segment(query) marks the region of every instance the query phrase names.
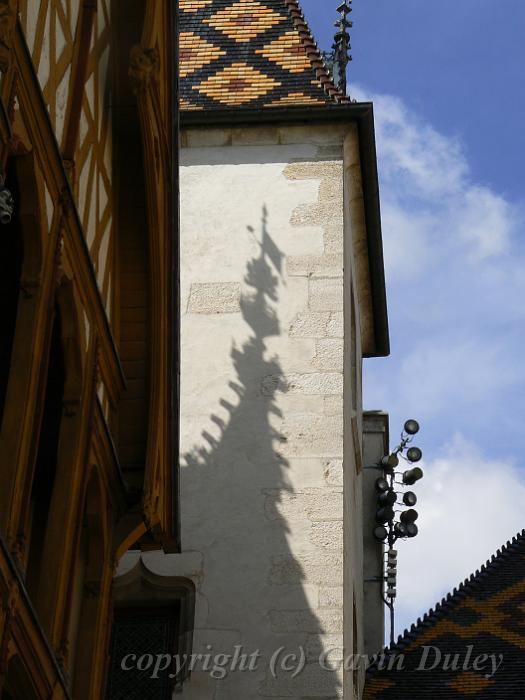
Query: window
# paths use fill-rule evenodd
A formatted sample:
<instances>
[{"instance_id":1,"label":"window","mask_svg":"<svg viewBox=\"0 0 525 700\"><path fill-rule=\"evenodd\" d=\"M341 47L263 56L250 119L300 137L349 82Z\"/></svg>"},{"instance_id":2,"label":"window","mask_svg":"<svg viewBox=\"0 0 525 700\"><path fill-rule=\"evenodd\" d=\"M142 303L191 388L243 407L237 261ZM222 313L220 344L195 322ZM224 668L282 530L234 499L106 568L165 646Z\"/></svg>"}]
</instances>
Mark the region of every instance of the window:
<instances>
[{"instance_id":1,"label":"window","mask_svg":"<svg viewBox=\"0 0 525 700\"><path fill-rule=\"evenodd\" d=\"M113 594L115 608L106 696L106 700L170 700L175 686L179 688L190 674L189 664L179 670L174 656L188 659L192 652L192 645L195 609L195 586L191 580L176 576L159 575L149 570L140 558L138 565L126 573L115 578L113 584ZM170 655L172 664L164 663L166 670L158 672L158 678L152 678L157 654ZM164 557L163 553L159 551L157 556Z\"/></svg>"},{"instance_id":2,"label":"window","mask_svg":"<svg viewBox=\"0 0 525 700\"><path fill-rule=\"evenodd\" d=\"M177 601L168 607L139 607L117 608L115 612L110 657L110 664L106 700L170 700L175 682L177 669L174 657L178 652L180 609L180 603ZM158 678L153 678L155 665L158 656L166 654L173 656L171 665L157 674Z\"/></svg>"}]
</instances>

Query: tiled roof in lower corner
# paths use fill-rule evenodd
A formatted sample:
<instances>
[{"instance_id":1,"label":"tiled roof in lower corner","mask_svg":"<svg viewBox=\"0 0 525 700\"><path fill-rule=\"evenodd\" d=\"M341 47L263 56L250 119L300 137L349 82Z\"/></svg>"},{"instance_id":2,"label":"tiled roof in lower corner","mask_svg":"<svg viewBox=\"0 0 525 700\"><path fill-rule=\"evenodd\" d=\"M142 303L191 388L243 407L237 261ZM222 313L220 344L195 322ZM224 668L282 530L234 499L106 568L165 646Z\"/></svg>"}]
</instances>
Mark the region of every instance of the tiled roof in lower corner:
<instances>
[{"instance_id":1,"label":"tiled roof in lower corner","mask_svg":"<svg viewBox=\"0 0 525 700\"><path fill-rule=\"evenodd\" d=\"M364 699L369 700L427 700L432 697L441 700L523 700L525 696L525 530L504 547L488 562L399 638L397 643L385 651L368 671ZM495 664L501 664L495 673L492 658Z\"/></svg>"},{"instance_id":2,"label":"tiled roof in lower corner","mask_svg":"<svg viewBox=\"0 0 525 700\"><path fill-rule=\"evenodd\" d=\"M179 0L181 104L181 110L207 110L231 108L246 108L253 109L292 106L317 106L330 105L350 101L335 88L302 13L298 0Z\"/></svg>"}]
</instances>

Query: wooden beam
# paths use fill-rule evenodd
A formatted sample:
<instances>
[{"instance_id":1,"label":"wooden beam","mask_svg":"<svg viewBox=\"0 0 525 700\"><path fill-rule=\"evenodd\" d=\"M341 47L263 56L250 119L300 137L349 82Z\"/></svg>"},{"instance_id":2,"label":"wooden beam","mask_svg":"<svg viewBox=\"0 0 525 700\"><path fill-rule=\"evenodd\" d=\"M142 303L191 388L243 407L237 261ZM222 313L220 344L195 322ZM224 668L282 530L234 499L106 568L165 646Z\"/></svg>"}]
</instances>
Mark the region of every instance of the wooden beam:
<instances>
[{"instance_id":1,"label":"wooden beam","mask_svg":"<svg viewBox=\"0 0 525 700\"><path fill-rule=\"evenodd\" d=\"M99 337L101 350L100 365L102 379L107 389L111 401L114 406L125 387L125 379L110 325L98 286L95 272L72 191L50 119L33 66L20 23L17 22L14 44L16 63L20 76L18 97L21 109L28 121L28 134L37 152L44 157L43 164L47 185L53 201L61 205L63 218L64 238L69 251L72 265L82 303Z\"/></svg>"},{"instance_id":2,"label":"wooden beam","mask_svg":"<svg viewBox=\"0 0 525 700\"><path fill-rule=\"evenodd\" d=\"M64 160L73 163L78 140L81 113L88 68L88 62L95 17L97 10L97 0L84 0L80 12L75 40L75 51L73 60L70 101L62 150Z\"/></svg>"}]
</instances>

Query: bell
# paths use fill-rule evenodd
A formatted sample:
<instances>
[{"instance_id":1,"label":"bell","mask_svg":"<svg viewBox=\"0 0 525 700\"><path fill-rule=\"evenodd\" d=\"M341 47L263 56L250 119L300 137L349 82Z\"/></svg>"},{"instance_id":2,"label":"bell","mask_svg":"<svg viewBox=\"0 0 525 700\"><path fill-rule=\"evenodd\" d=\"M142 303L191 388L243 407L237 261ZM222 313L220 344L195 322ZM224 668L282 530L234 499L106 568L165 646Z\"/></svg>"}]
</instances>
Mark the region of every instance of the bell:
<instances>
[{"instance_id":1,"label":"bell","mask_svg":"<svg viewBox=\"0 0 525 700\"><path fill-rule=\"evenodd\" d=\"M404 432L410 435L414 435L418 433L420 429L419 423L415 420L414 419L410 419L406 421L404 425Z\"/></svg>"},{"instance_id":2,"label":"bell","mask_svg":"<svg viewBox=\"0 0 525 700\"><path fill-rule=\"evenodd\" d=\"M404 505L411 507L415 506L417 502L417 497L415 493L411 491L407 491L403 496L403 501Z\"/></svg>"},{"instance_id":3,"label":"bell","mask_svg":"<svg viewBox=\"0 0 525 700\"><path fill-rule=\"evenodd\" d=\"M416 467L415 468L405 471L402 478L404 484L410 486L414 484L424 476L423 472L420 468Z\"/></svg>"},{"instance_id":4,"label":"bell","mask_svg":"<svg viewBox=\"0 0 525 700\"><path fill-rule=\"evenodd\" d=\"M418 519L419 515L417 511L413 509L410 509L400 514L400 518L401 522L408 525L409 523L413 523Z\"/></svg>"},{"instance_id":5,"label":"bell","mask_svg":"<svg viewBox=\"0 0 525 700\"><path fill-rule=\"evenodd\" d=\"M406 455L408 460L413 463L421 460L423 455L422 451L417 447L412 447L407 450L407 454Z\"/></svg>"}]
</instances>

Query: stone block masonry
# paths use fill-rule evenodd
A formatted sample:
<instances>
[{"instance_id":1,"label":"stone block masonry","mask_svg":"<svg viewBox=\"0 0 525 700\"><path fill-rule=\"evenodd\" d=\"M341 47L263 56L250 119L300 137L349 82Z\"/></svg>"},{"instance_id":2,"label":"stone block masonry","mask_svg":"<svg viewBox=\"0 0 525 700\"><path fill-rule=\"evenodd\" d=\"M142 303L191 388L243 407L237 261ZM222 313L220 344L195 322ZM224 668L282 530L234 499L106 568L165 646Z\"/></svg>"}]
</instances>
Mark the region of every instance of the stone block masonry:
<instances>
[{"instance_id":1,"label":"stone block masonry","mask_svg":"<svg viewBox=\"0 0 525 700\"><path fill-rule=\"evenodd\" d=\"M191 286L187 312L199 314L217 314L236 313L240 311L241 287L239 283L194 283Z\"/></svg>"},{"instance_id":2,"label":"stone block masonry","mask_svg":"<svg viewBox=\"0 0 525 700\"><path fill-rule=\"evenodd\" d=\"M237 643L268 658L281 645L308 650L308 666L296 680L280 672L275 679L263 665L256 674L236 674L220 682L182 691L182 700L283 699L342 698L341 674L327 674L310 657L311 651L343 646L343 349L349 329L343 325L344 240L342 144L347 128L294 127L260 129L223 129L200 135L196 130L184 136L181 177L182 281L188 301L182 320L181 492L183 548L201 554L199 575L193 578L205 615L195 615L200 624L194 635L202 648L209 637L215 647Z\"/></svg>"}]
</instances>

